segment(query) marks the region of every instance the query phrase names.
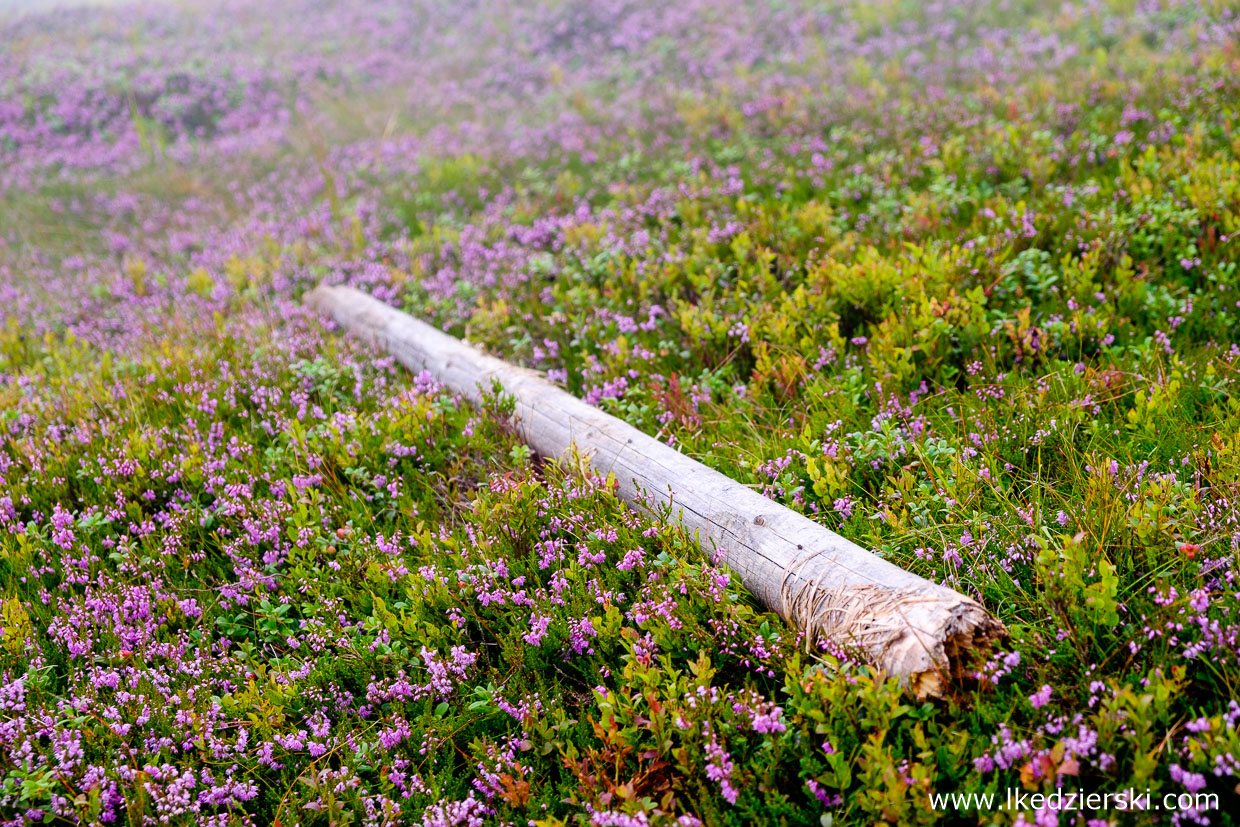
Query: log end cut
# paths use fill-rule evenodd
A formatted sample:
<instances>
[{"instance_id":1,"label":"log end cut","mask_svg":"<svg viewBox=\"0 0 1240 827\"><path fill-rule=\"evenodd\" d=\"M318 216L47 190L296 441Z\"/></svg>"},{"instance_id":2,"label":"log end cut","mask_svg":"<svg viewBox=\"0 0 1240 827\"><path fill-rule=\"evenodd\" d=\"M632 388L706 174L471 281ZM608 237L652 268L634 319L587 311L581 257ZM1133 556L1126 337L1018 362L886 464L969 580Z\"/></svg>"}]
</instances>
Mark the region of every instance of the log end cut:
<instances>
[{"instance_id":1,"label":"log end cut","mask_svg":"<svg viewBox=\"0 0 1240 827\"><path fill-rule=\"evenodd\" d=\"M979 655L984 656L999 642L1007 638L1007 629L980 605L972 601L961 601L958 594L952 593L957 602L943 613L948 620L933 639L934 645L929 651L909 634L904 636L910 640L899 642L891 648L889 658L899 658L899 662L887 666L888 671L907 675L907 687L919 700L944 697L952 686L968 685L974 681L969 669Z\"/></svg>"},{"instance_id":2,"label":"log end cut","mask_svg":"<svg viewBox=\"0 0 1240 827\"><path fill-rule=\"evenodd\" d=\"M919 700L945 697L951 686L969 682L968 669L977 653L984 653L1008 636L1005 627L978 603L954 591L929 583L909 588L893 588L877 585L854 585L837 588L823 588L812 581L785 580L781 612L791 623L805 630L807 646L822 638L861 648L871 663L890 675L898 676L902 684Z\"/></svg>"}]
</instances>

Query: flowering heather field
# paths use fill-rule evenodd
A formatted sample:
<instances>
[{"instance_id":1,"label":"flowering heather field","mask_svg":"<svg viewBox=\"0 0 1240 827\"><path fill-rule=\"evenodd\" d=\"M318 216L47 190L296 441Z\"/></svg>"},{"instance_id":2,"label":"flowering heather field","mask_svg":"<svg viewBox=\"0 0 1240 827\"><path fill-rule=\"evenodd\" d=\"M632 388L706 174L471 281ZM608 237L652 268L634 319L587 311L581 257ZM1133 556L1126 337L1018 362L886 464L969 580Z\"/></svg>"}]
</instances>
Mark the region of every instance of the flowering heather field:
<instances>
[{"instance_id":1,"label":"flowering heather field","mask_svg":"<svg viewBox=\"0 0 1240 827\"><path fill-rule=\"evenodd\" d=\"M371 825L1231 824L1240 810L1240 268L1240 4L1223 0L994 1L552 0L548 2L233 0L216 4L120 5L0 19L0 824ZM977 597L1012 633L947 699L919 704L837 641L803 640L661 515L631 513L580 463L543 463L516 439L508 399L474 408L326 326L299 301L316 283L353 284L520 364L915 573ZM1106 806L1072 809L1055 791L1113 794Z\"/></svg>"}]
</instances>

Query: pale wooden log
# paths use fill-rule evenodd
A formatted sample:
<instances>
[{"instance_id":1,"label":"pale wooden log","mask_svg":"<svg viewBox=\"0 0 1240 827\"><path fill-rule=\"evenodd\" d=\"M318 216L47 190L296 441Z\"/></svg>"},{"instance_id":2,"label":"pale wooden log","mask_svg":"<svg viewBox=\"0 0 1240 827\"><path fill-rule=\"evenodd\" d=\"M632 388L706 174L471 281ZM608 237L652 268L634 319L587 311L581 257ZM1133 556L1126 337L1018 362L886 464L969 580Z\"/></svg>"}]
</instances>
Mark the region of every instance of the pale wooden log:
<instances>
[{"instance_id":1,"label":"pale wooden log","mask_svg":"<svg viewBox=\"0 0 1240 827\"><path fill-rule=\"evenodd\" d=\"M987 648L1006 631L978 602L906 571L560 389L534 372L508 364L350 287L318 287L305 300L345 328L385 349L411 371L427 371L450 390L477 403L495 380L513 397L519 432L531 447L544 456L560 458L575 449L602 475L615 474L619 495L632 506L649 507L652 499L670 498L672 514L709 554L721 549L726 563L758 599L805 633L807 644L823 638L862 649L876 666L897 677L916 697L941 696L952 677L959 677L967 652Z\"/></svg>"}]
</instances>

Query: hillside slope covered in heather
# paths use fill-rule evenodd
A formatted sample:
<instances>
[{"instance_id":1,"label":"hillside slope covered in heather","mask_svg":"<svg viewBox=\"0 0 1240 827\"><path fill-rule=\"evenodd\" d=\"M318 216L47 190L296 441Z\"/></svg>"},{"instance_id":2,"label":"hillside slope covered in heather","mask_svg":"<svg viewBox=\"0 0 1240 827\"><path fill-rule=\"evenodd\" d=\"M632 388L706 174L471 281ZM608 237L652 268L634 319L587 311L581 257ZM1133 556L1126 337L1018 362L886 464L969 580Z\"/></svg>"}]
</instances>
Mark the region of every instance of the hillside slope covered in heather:
<instances>
[{"instance_id":1,"label":"hillside slope covered in heather","mask_svg":"<svg viewBox=\"0 0 1240 827\"><path fill-rule=\"evenodd\" d=\"M513 2L235 0L99 7L0 20L0 824L236 825L1231 824L1240 799L1240 561L1240 7L1226 0L761 3L742 0ZM354 285L515 362L909 570L977 598L1012 634L941 702L918 703L839 641L802 639L661 515L630 512L579 463L544 463L517 439L508 399L475 408L325 325L299 299L319 282ZM1083 809L1055 791L1108 795Z\"/></svg>"}]
</instances>

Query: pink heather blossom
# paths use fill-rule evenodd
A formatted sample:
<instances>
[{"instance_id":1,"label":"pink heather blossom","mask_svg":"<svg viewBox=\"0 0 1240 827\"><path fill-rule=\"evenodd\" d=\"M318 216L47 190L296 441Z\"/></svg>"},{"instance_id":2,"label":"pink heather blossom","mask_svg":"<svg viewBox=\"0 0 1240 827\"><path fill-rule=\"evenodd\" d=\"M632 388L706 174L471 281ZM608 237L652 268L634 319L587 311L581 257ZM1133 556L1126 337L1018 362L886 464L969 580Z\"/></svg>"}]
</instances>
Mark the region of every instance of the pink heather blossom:
<instances>
[{"instance_id":1,"label":"pink heather blossom","mask_svg":"<svg viewBox=\"0 0 1240 827\"><path fill-rule=\"evenodd\" d=\"M1046 705L1050 701L1052 694L1052 688L1048 685L1043 685L1039 691L1028 698L1035 709L1039 709Z\"/></svg>"}]
</instances>

